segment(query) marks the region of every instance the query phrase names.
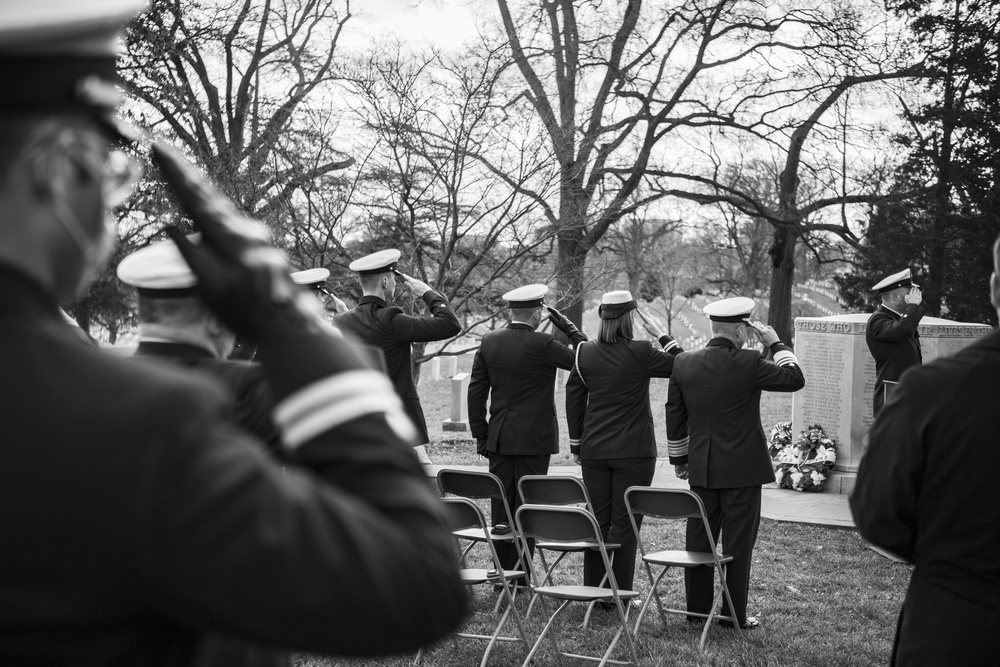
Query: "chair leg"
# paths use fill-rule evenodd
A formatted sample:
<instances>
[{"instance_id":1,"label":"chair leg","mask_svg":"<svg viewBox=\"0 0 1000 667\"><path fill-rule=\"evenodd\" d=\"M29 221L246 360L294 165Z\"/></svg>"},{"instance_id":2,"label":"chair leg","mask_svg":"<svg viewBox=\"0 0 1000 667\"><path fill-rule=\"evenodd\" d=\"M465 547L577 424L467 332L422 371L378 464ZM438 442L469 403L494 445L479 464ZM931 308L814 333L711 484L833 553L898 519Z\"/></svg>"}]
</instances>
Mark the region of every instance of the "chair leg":
<instances>
[{"instance_id":1,"label":"chair leg","mask_svg":"<svg viewBox=\"0 0 1000 667\"><path fill-rule=\"evenodd\" d=\"M565 600L551 616L526 657L525 661L522 663L522 667L528 667L546 637L548 637L559 665L563 664L562 657L563 657L554 634L554 623L558 617L571 602L570 600ZM548 614L547 607L543 596L541 603L544 613Z\"/></svg>"},{"instance_id":2,"label":"chair leg","mask_svg":"<svg viewBox=\"0 0 1000 667\"><path fill-rule=\"evenodd\" d=\"M652 599L655 598L663 627L666 628L667 624L666 614L663 610L663 605L658 593L658 586L670 567L665 567L654 579L651 568L645 562L648 576L650 580L650 591L644 600L637 617L634 629L635 634L639 631L642 619Z\"/></svg>"},{"instance_id":3,"label":"chair leg","mask_svg":"<svg viewBox=\"0 0 1000 667\"><path fill-rule=\"evenodd\" d=\"M551 566L547 565L544 555L544 550L536 548L541 561L544 574L538 585L542 586L554 583L552 577L554 571L560 562L568 552L561 552ZM537 598L537 594L533 594L525 614L526 619L530 618L534 604Z\"/></svg>"}]
</instances>

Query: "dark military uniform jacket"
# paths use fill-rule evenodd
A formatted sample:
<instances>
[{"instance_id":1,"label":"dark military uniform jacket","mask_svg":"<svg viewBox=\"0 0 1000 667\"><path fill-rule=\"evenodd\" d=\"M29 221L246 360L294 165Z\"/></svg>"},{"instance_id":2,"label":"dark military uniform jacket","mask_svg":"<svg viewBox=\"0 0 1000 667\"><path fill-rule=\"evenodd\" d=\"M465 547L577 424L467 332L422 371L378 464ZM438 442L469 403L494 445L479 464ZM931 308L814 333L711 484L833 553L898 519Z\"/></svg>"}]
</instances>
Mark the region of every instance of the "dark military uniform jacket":
<instances>
[{"instance_id":1,"label":"dark military uniform jacket","mask_svg":"<svg viewBox=\"0 0 1000 667\"><path fill-rule=\"evenodd\" d=\"M876 377L873 396L873 412L876 416L884 401L884 386L886 381L898 382L903 372L909 367L921 364L922 356L917 328L921 319L926 311L920 304L907 304L901 316L882 304L869 318L866 328L866 342L876 364Z\"/></svg>"},{"instance_id":2,"label":"dark military uniform jacket","mask_svg":"<svg viewBox=\"0 0 1000 667\"><path fill-rule=\"evenodd\" d=\"M604 343L598 340L581 344L577 348L575 364L567 382L566 395L566 410L572 453L580 455L582 460L597 460L627 458L655 458L657 454L652 416L649 399L649 380L655 377L666 378L671 376L676 356L682 350L670 336L664 335L658 340L663 350L646 341L620 340L614 343Z\"/></svg>"},{"instance_id":3,"label":"dark military uniform jacket","mask_svg":"<svg viewBox=\"0 0 1000 667\"><path fill-rule=\"evenodd\" d=\"M573 351L548 333L541 333L524 323L512 323L508 327L485 334L475 356L468 393L468 412L472 436L478 441L486 440L486 451L507 455L542 455L559 453L558 427L554 399L555 372L558 367L569 371L574 361ZM572 342L578 344L586 339L578 332ZM490 404L487 422L487 398Z\"/></svg>"},{"instance_id":4,"label":"dark military uniform jacket","mask_svg":"<svg viewBox=\"0 0 1000 667\"><path fill-rule=\"evenodd\" d=\"M303 333L294 344L268 347L265 372L277 402L276 422L307 472L279 467L257 442L230 422L229 399L217 382L162 364L142 364L81 344L44 290L28 278L0 266L0 514L0 596L0 664L190 665L203 632L211 630L252 641L322 653L405 652L452 632L464 614L467 596L454 565L453 543L440 503L417 461L397 397L381 374L363 369L336 374L331 369L355 367L344 347L331 345L328 335ZM337 413L347 397L378 407ZM407 555L393 558L372 557L373 551Z\"/></svg>"},{"instance_id":5,"label":"dark military uniform jacket","mask_svg":"<svg viewBox=\"0 0 1000 667\"><path fill-rule=\"evenodd\" d=\"M136 352L136 357L160 358L191 369L209 374L223 383L232 399L235 421L249 433L265 444L270 452L278 458L282 457L281 439L272 418L274 402L270 388L267 384L263 366L248 362L217 359L210 351L190 344L141 340Z\"/></svg>"},{"instance_id":6,"label":"dark military uniform jacket","mask_svg":"<svg viewBox=\"0 0 1000 667\"><path fill-rule=\"evenodd\" d=\"M676 357L665 409L670 464L689 464L689 485L707 488L731 488L757 486L775 481L773 469L760 419L760 391L794 392L804 387L805 380L797 359L788 346L778 343L771 346L775 361L767 361L755 350L739 349L727 338L712 338L704 349L687 352Z\"/></svg>"},{"instance_id":7,"label":"dark military uniform jacket","mask_svg":"<svg viewBox=\"0 0 1000 667\"><path fill-rule=\"evenodd\" d=\"M1000 426L1000 332L994 331L953 355L937 359L924 366L913 367L902 375L900 385L874 421L850 503L858 530L869 541L916 564L915 578L971 601L994 606L1000 598L1000 509L997 499L997 472L993 463ZM997 641L997 637L984 637L982 641Z\"/></svg>"},{"instance_id":8,"label":"dark military uniform jacket","mask_svg":"<svg viewBox=\"0 0 1000 667\"><path fill-rule=\"evenodd\" d=\"M418 428L420 444L429 442L428 431L411 369L411 343L444 340L460 333L461 328L456 315L443 295L430 289L422 296L432 315L424 317L415 317L404 314L400 308L388 305L383 299L375 296L363 296L355 309L336 315L333 319L334 325L354 336L364 344L378 347L382 350L388 374L398 394L402 399L406 413Z\"/></svg>"}]
</instances>

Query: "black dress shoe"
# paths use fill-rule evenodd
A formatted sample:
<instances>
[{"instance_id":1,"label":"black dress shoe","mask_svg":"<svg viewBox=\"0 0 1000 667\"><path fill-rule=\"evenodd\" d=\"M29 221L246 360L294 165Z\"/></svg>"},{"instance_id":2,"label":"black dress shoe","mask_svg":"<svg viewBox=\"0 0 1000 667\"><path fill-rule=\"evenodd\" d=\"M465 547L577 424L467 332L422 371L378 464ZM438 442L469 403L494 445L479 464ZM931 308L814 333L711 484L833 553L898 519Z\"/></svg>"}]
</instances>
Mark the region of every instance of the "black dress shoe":
<instances>
[{"instance_id":1,"label":"black dress shoe","mask_svg":"<svg viewBox=\"0 0 1000 667\"><path fill-rule=\"evenodd\" d=\"M759 619L755 617L747 617L745 621L739 626L743 630L752 630L757 628L761 625ZM719 623L720 627L733 628L734 626L733 621L724 620L720 620Z\"/></svg>"}]
</instances>

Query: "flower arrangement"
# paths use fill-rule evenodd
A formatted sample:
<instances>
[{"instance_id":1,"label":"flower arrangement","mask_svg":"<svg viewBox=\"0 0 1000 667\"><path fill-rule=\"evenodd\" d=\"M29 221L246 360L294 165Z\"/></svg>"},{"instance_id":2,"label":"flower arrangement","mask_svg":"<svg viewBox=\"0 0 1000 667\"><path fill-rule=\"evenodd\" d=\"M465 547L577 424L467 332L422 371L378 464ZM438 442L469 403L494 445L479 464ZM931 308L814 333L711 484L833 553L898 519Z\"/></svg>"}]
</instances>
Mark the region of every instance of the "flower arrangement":
<instances>
[{"instance_id":1,"label":"flower arrangement","mask_svg":"<svg viewBox=\"0 0 1000 667\"><path fill-rule=\"evenodd\" d=\"M786 421L784 422L779 422L772 428L769 439L769 454L773 460L780 451L792 443L792 421Z\"/></svg>"},{"instance_id":2,"label":"flower arrangement","mask_svg":"<svg viewBox=\"0 0 1000 667\"><path fill-rule=\"evenodd\" d=\"M823 429L819 424L815 424L802 431L794 442L791 442L791 422L779 422L772 430L769 447L775 466L776 476L780 487L803 492L807 491L816 492L821 491L831 469L836 461L836 446L833 440L827 437Z\"/></svg>"}]
</instances>

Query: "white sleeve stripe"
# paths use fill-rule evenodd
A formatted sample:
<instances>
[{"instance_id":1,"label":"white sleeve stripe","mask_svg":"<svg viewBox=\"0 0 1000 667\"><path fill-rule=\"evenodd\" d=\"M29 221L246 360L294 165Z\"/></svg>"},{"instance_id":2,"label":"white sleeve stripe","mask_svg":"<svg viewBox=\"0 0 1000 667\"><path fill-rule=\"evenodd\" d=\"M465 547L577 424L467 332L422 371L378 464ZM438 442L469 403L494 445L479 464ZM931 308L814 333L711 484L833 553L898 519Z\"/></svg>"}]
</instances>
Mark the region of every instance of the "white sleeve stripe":
<instances>
[{"instance_id":1,"label":"white sleeve stripe","mask_svg":"<svg viewBox=\"0 0 1000 667\"><path fill-rule=\"evenodd\" d=\"M780 350L774 354L774 362L779 365L784 365L788 363L799 363L796 357L793 353L786 350Z\"/></svg>"},{"instance_id":2,"label":"white sleeve stripe","mask_svg":"<svg viewBox=\"0 0 1000 667\"><path fill-rule=\"evenodd\" d=\"M279 425L292 423L317 410L328 406L332 403L359 395L372 394L382 395L387 394L396 395L386 376L371 370L359 370L346 372L323 378L310 384L289 396L274 409L274 420Z\"/></svg>"},{"instance_id":3,"label":"white sleeve stripe","mask_svg":"<svg viewBox=\"0 0 1000 667\"><path fill-rule=\"evenodd\" d=\"M667 345L663 347L663 351L668 351L674 348L674 347L678 347L678 343L675 341L670 341Z\"/></svg>"},{"instance_id":4,"label":"white sleeve stripe","mask_svg":"<svg viewBox=\"0 0 1000 667\"><path fill-rule=\"evenodd\" d=\"M294 449L320 434L333 428L368 414L394 412L400 409L398 397L373 394L370 393L341 401L322 410L317 410L290 423L282 424L283 443L290 449ZM394 398L397 405L391 404Z\"/></svg>"},{"instance_id":5,"label":"white sleeve stripe","mask_svg":"<svg viewBox=\"0 0 1000 667\"><path fill-rule=\"evenodd\" d=\"M688 454L689 436L676 440L672 440L668 439L668 455L673 456L682 456Z\"/></svg>"}]
</instances>

